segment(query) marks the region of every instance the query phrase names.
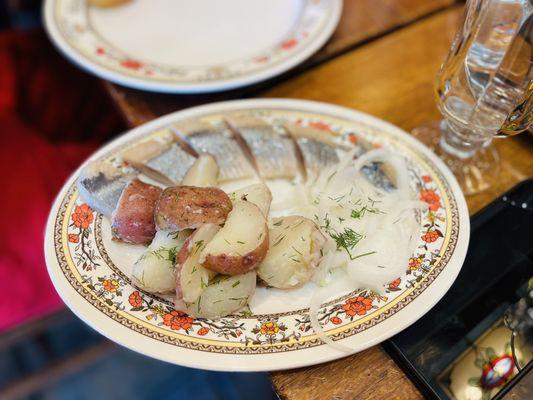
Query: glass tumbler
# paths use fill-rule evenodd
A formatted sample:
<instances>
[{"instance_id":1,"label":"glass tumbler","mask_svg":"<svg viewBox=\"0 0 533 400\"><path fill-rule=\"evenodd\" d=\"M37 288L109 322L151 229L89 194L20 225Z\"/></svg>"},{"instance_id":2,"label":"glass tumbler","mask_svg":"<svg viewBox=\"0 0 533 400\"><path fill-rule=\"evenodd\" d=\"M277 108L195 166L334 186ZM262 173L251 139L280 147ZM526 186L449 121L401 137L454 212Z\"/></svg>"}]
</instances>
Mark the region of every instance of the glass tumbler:
<instances>
[{"instance_id":1,"label":"glass tumbler","mask_svg":"<svg viewBox=\"0 0 533 400\"><path fill-rule=\"evenodd\" d=\"M489 188L498 177L500 165L498 155L491 143L494 137L510 136L525 131L533 126L533 0L467 0L462 25L455 37L448 55L437 77L435 88L438 106L443 117L441 121L416 128L412 133L436 152L455 174L465 194L474 194Z\"/></svg>"}]
</instances>

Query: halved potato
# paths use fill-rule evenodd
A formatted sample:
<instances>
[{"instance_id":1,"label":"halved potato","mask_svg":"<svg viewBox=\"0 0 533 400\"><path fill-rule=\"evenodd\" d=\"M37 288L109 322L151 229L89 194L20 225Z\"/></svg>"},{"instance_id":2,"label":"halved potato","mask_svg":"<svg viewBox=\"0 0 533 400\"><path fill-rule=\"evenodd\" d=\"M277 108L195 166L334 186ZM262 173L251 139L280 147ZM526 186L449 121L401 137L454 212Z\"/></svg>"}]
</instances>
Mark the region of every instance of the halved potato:
<instances>
[{"instance_id":1,"label":"halved potato","mask_svg":"<svg viewBox=\"0 0 533 400\"><path fill-rule=\"evenodd\" d=\"M211 270L226 275L236 275L245 273L255 268L264 258L268 250L268 230L266 220L258 206L249 201L239 200L234 203L233 209L229 214L224 226L207 245L200 255L200 261L202 265Z\"/></svg>"},{"instance_id":2,"label":"halved potato","mask_svg":"<svg viewBox=\"0 0 533 400\"><path fill-rule=\"evenodd\" d=\"M197 159L187 172L181 183L181 184L185 186L208 187L212 187L216 186L218 182L219 168L217 163L214 157L207 153L202 153Z\"/></svg>"},{"instance_id":3,"label":"halved potato","mask_svg":"<svg viewBox=\"0 0 533 400\"><path fill-rule=\"evenodd\" d=\"M162 192L156 204L154 214L155 224L158 230L175 231L180 231L186 229L195 229L207 223L223 224L232 208L232 204L230 199L226 193L220 189L211 187L176 186L167 188Z\"/></svg>"},{"instance_id":4,"label":"halved potato","mask_svg":"<svg viewBox=\"0 0 533 400\"><path fill-rule=\"evenodd\" d=\"M183 246L178 256L178 260L176 282L176 297L181 298L186 302L194 302L208 285L210 280L216 275L216 273L202 266L198 261L199 255L206 245L215 235L220 230L220 226L213 224L205 224L198 229L187 241Z\"/></svg>"},{"instance_id":5,"label":"halved potato","mask_svg":"<svg viewBox=\"0 0 533 400\"><path fill-rule=\"evenodd\" d=\"M132 275L132 281L138 287L151 293L170 293L174 292L176 285L176 262L177 256L190 231L184 231L177 233L171 233L162 231L158 231L144 254L137 260L133 266Z\"/></svg>"},{"instance_id":6,"label":"halved potato","mask_svg":"<svg viewBox=\"0 0 533 400\"><path fill-rule=\"evenodd\" d=\"M312 220L299 216L287 216L273 219L269 233L269 250L266 256L257 269L258 276L270 286L282 289L292 288L308 282L318 266L322 256L321 250L326 243L326 239Z\"/></svg>"},{"instance_id":7,"label":"halved potato","mask_svg":"<svg viewBox=\"0 0 533 400\"><path fill-rule=\"evenodd\" d=\"M257 183L259 184L254 184L235 191L229 194L230 199L234 202L238 200L246 200L253 203L257 205L262 212L265 217L268 217L270 206L272 199L272 195L269 188L263 183Z\"/></svg>"},{"instance_id":8,"label":"halved potato","mask_svg":"<svg viewBox=\"0 0 533 400\"><path fill-rule=\"evenodd\" d=\"M246 306L254 292L256 287L256 271L250 271L244 274L233 276L226 276L218 275L202 292L195 302L189 303L177 300L176 303L176 308L181 310L193 317L200 317L213 319L223 317L235 312Z\"/></svg>"}]
</instances>

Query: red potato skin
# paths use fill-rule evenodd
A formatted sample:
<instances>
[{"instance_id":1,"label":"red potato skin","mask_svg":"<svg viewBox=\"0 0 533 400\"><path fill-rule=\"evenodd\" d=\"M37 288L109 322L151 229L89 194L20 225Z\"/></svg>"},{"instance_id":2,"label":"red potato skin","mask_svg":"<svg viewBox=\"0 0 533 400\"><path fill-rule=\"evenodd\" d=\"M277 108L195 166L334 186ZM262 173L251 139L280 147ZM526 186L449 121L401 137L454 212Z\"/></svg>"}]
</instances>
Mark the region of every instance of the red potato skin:
<instances>
[{"instance_id":1,"label":"red potato skin","mask_svg":"<svg viewBox=\"0 0 533 400\"><path fill-rule=\"evenodd\" d=\"M207 223L213 223L219 225L223 224L232 208L232 202L225 192L217 188L209 188L189 186L178 186L166 188L162 193L156 205L155 214L155 221L158 230L175 231L180 231L186 229L196 229Z\"/></svg>"},{"instance_id":2,"label":"red potato skin","mask_svg":"<svg viewBox=\"0 0 533 400\"><path fill-rule=\"evenodd\" d=\"M202 266L218 273L226 275L237 275L246 273L256 268L265 257L268 251L269 245L268 229L264 238L260 245L251 252L243 256L222 254L207 254L203 263Z\"/></svg>"},{"instance_id":3,"label":"red potato skin","mask_svg":"<svg viewBox=\"0 0 533 400\"><path fill-rule=\"evenodd\" d=\"M117 206L112 216L112 229L113 239L116 240L134 244L149 244L155 235L156 231L154 219L154 211L157 200L161 193L162 189L156 186L145 183L135 178L125 187L122 193Z\"/></svg>"}]
</instances>

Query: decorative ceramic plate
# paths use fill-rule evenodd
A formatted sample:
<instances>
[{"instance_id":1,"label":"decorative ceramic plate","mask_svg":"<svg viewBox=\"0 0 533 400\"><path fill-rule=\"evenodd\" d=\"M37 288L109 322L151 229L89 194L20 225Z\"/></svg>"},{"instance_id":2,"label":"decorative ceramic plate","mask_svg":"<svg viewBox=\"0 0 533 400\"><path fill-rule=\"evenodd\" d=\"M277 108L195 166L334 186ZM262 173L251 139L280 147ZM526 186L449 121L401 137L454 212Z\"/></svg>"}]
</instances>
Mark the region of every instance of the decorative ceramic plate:
<instances>
[{"instance_id":1,"label":"decorative ceramic plate","mask_svg":"<svg viewBox=\"0 0 533 400\"><path fill-rule=\"evenodd\" d=\"M55 201L47 224L45 250L49 273L57 290L65 302L80 318L107 337L133 350L163 360L191 367L215 370L242 371L277 370L316 364L342 357L346 354L324 344L312 329L307 308L314 284L291 290L257 288L250 311L216 320L194 319L174 310L172 302L143 292L132 285L129 278L132 266L143 247L112 242L109 220L94 211L80 198L76 185L79 169L67 182ZM416 250L405 267L405 273L388 285L381 295L366 289L338 294L338 298L322 306L319 317L325 331L333 340L352 349L354 353L379 343L407 327L427 312L446 292L460 271L467 249L469 237L469 216L464 198L453 175L433 153L402 130L371 116L344 108L315 102L273 99L222 102L194 108L174 113L137 128L118 138L93 155L90 160L105 160L148 137L157 135L179 122L192 119L215 124L230 113L243 113L259 117L274 124L295 123L315 128L339 143L349 145L361 137L374 146L390 149L407 159L412 187L419 198L429 204L429 208L421 213L422 229Z\"/></svg>"},{"instance_id":2,"label":"decorative ceramic plate","mask_svg":"<svg viewBox=\"0 0 533 400\"><path fill-rule=\"evenodd\" d=\"M305 60L320 48L332 34L339 20L342 8L342 0L229 0L223 1L135 0L110 8L100 8L88 5L86 0L47 0L45 4L45 23L50 36L62 52L77 64L98 76L123 85L144 90L180 93L195 93L225 90L255 83L281 74Z\"/></svg>"}]
</instances>

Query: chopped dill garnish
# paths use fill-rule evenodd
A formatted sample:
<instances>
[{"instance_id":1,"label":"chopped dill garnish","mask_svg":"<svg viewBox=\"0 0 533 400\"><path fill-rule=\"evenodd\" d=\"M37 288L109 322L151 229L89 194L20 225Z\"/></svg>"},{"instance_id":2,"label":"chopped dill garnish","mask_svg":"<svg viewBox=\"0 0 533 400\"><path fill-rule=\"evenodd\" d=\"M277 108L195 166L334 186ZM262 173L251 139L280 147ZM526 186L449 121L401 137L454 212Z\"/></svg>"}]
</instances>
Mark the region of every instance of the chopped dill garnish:
<instances>
[{"instance_id":1,"label":"chopped dill garnish","mask_svg":"<svg viewBox=\"0 0 533 400\"><path fill-rule=\"evenodd\" d=\"M351 213L351 217L355 219L361 219L368 211L368 213L377 214L384 213L383 211L377 208L364 206L359 209L352 209Z\"/></svg>"},{"instance_id":2,"label":"chopped dill garnish","mask_svg":"<svg viewBox=\"0 0 533 400\"><path fill-rule=\"evenodd\" d=\"M160 260L164 260L169 261L173 266L176 262L177 255L178 251L178 247L174 247L170 248L161 247L156 250L153 250L148 253L151 254L155 257Z\"/></svg>"},{"instance_id":3,"label":"chopped dill garnish","mask_svg":"<svg viewBox=\"0 0 533 400\"><path fill-rule=\"evenodd\" d=\"M357 255L352 258L351 259L351 260L355 260L355 259L370 255L374 254L377 252L375 251L369 251L371 252L364 253Z\"/></svg>"},{"instance_id":4,"label":"chopped dill garnish","mask_svg":"<svg viewBox=\"0 0 533 400\"><path fill-rule=\"evenodd\" d=\"M236 282L232 284L232 286L233 288L239 285L240 283L240 281L236 281Z\"/></svg>"},{"instance_id":5,"label":"chopped dill garnish","mask_svg":"<svg viewBox=\"0 0 533 400\"><path fill-rule=\"evenodd\" d=\"M296 257L295 255L291 255L289 258L290 260L294 262L298 263L302 262L298 259L294 257Z\"/></svg>"},{"instance_id":6,"label":"chopped dill garnish","mask_svg":"<svg viewBox=\"0 0 533 400\"><path fill-rule=\"evenodd\" d=\"M293 246L290 247L298 254L300 255L304 255L299 251Z\"/></svg>"},{"instance_id":7,"label":"chopped dill garnish","mask_svg":"<svg viewBox=\"0 0 533 400\"><path fill-rule=\"evenodd\" d=\"M247 301L248 299L248 297L241 297L239 298L229 298L229 300L237 301L241 301L243 300Z\"/></svg>"},{"instance_id":8,"label":"chopped dill garnish","mask_svg":"<svg viewBox=\"0 0 533 400\"><path fill-rule=\"evenodd\" d=\"M231 244L228 240L224 238L224 241L228 244L230 245Z\"/></svg>"},{"instance_id":9,"label":"chopped dill garnish","mask_svg":"<svg viewBox=\"0 0 533 400\"><path fill-rule=\"evenodd\" d=\"M278 226L282 225L283 221L284 220L281 220L273 224L273 226Z\"/></svg>"},{"instance_id":10,"label":"chopped dill garnish","mask_svg":"<svg viewBox=\"0 0 533 400\"><path fill-rule=\"evenodd\" d=\"M281 236L272 246L273 247L277 246L285 237L285 235Z\"/></svg>"},{"instance_id":11,"label":"chopped dill garnish","mask_svg":"<svg viewBox=\"0 0 533 400\"><path fill-rule=\"evenodd\" d=\"M237 243L241 244L245 244L245 242L243 241L237 241Z\"/></svg>"},{"instance_id":12,"label":"chopped dill garnish","mask_svg":"<svg viewBox=\"0 0 533 400\"><path fill-rule=\"evenodd\" d=\"M349 227L345 227L344 231L340 233L333 231L327 233L336 241L337 250L343 249L347 252L351 259L353 259L352 255L350 252L360 241L364 236L358 233Z\"/></svg>"},{"instance_id":13,"label":"chopped dill garnish","mask_svg":"<svg viewBox=\"0 0 533 400\"><path fill-rule=\"evenodd\" d=\"M204 240L200 240L195 243L195 247L194 254L198 253L200 251L205 247L204 244Z\"/></svg>"}]
</instances>

